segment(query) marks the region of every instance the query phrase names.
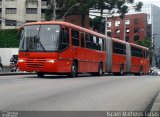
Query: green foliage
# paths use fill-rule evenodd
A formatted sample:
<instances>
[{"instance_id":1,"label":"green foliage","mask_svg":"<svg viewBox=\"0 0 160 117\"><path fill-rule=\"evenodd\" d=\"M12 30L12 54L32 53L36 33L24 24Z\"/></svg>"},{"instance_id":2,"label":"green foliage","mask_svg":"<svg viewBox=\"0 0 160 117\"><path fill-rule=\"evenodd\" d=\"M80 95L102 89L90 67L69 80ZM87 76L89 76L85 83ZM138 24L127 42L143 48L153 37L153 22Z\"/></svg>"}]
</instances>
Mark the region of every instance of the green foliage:
<instances>
[{"instance_id":1,"label":"green foliage","mask_svg":"<svg viewBox=\"0 0 160 117\"><path fill-rule=\"evenodd\" d=\"M97 17L93 19L90 19L90 25L93 29L94 30L95 30L100 33L103 33L104 35L105 31L105 23L101 21L103 20L101 19L105 19L101 17Z\"/></svg>"},{"instance_id":2,"label":"green foliage","mask_svg":"<svg viewBox=\"0 0 160 117\"><path fill-rule=\"evenodd\" d=\"M9 29L5 30L0 30L0 48L9 48L13 47L18 48L19 42L18 38L17 40L17 36L18 30L16 29Z\"/></svg>"},{"instance_id":3,"label":"green foliage","mask_svg":"<svg viewBox=\"0 0 160 117\"><path fill-rule=\"evenodd\" d=\"M152 49L152 42L150 37L145 37L145 39L140 41L139 40L137 44L148 48L151 49Z\"/></svg>"}]
</instances>

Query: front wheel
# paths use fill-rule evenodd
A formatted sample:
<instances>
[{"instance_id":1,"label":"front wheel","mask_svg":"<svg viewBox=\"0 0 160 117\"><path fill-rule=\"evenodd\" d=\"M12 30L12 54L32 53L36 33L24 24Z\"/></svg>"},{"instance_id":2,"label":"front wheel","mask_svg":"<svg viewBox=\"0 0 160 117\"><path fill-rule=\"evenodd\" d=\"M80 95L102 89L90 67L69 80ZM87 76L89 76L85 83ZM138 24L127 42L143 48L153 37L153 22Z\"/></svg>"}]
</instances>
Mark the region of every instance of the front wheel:
<instances>
[{"instance_id":1,"label":"front wheel","mask_svg":"<svg viewBox=\"0 0 160 117\"><path fill-rule=\"evenodd\" d=\"M78 66L75 61L74 63L73 61L71 68L71 72L69 76L72 77L77 77L78 73Z\"/></svg>"}]
</instances>

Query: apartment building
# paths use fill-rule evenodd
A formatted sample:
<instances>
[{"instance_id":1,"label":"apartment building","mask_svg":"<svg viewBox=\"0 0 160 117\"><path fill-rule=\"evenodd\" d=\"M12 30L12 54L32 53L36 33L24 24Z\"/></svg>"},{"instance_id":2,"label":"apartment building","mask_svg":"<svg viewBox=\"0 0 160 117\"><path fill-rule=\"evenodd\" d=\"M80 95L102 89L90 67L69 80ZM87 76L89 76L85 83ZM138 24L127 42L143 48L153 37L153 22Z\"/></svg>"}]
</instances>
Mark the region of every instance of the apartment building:
<instances>
[{"instance_id":1,"label":"apartment building","mask_svg":"<svg viewBox=\"0 0 160 117\"><path fill-rule=\"evenodd\" d=\"M47 8L47 0L0 0L0 28L3 29L9 29L16 28L18 26L23 24L27 22L41 21L45 20L45 11Z\"/></svg>"},{"instance_id":2,"label":"apartment building","mask_svg":"<svg viewBox=\"0 0 160 117\"><path fill-rule=\"evenodd\" d=\"M125 39L125 41L133 43L137 43L139 40L143 40L148 34L147 35L148 29L147 30L148 25L147 18L147 14L143 13L139 14L136 14L126 15L124 19L122 19L118 16L115 17L115 19L112 19L112 18L108 20L108 32L111 32L112 33L112 37L117 38L123 40Z\"/></svg>"}]
</instances>

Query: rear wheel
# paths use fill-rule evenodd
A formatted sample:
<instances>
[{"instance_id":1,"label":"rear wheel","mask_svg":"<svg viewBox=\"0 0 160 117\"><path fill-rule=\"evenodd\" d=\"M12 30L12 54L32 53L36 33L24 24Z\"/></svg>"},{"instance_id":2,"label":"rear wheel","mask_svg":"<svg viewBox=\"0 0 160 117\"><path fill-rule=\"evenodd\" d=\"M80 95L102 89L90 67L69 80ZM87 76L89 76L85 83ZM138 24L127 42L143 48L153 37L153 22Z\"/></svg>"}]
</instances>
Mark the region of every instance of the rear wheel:
<instances>
[{"instance_id":1,"label":"rear wheel","mask_svg":"<svg viewBox=\"0 0 160 117\"><path fill-rule=\"evenodd\" d=\"M71 67L71 72L69 76L72 77L77 77L78 73L78 66L74 60Z\"/></svg>"},{"instance_id":2,"label":"rear wheel","mask_svg":"<svg viewBox=\"0 0 160 117\"><path fill-rule=\"evenodd\" d=\"M124 69L123 65L121 65L120 70L120 76L123 76L124 74Z\"/></svg>"},{"instance_id":3,"label":"rear wheel","mask_svg":"<svg viewBox=\"0 0 160 117\"><path fill-rule=\"evenodd\" d=\"M102 63L99 63L98 74L100 76L104 75L103 74L103 67Z\"/></svg>"},{"instance_id":4,"label":"rear wheel","mask_svg":"<svg viewBox=\"0 0 160 117\"><path fill-rule=\"evenodd\" d=\"M37 76L40 78L44 78L44 73L40 72L37 72Z\"/></svg>"},{"instance_id":5,"label":"rear wheel","mask_svg":"<svg viewBox=\"0 0 160 117\"><path fill-rule=\"evenodd\" d=\"M139 75L142 76L143 74L143 68L141 67L139 71Z\"/></svg>"}]
</instances>

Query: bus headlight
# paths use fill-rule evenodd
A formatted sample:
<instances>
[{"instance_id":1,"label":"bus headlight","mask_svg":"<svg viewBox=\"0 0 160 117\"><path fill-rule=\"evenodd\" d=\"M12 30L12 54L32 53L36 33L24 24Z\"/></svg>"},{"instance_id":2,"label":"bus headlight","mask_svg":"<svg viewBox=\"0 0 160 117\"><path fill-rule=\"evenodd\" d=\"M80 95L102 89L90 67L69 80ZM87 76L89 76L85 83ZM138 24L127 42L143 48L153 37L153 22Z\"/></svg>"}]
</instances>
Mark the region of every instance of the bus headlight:
<instances>
[{"instance_id":1,"label":"bus headlight","mask_svg":"<svg viewBox=\"0 0 160 117\"><path fill-rule=\"evenodd\" d=\"M51 60L53 59L46 61L50 63L55 63L55 60Z\"/></svg>"},{"instance_id":2,"label":"bus headlight","mask_svg":"<svg viewBox=\"0 0 160 117\"><path fill-rule=\"evenodd\" d=\"M18 62L20 63L24 62L24 59L19 59Z\"/></svg>"}]
</instances>

